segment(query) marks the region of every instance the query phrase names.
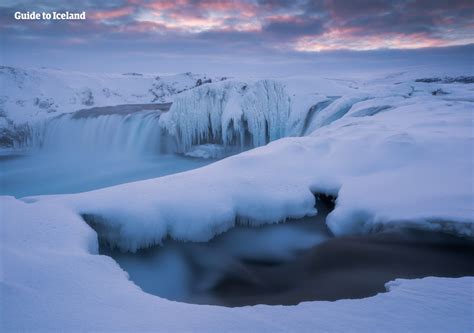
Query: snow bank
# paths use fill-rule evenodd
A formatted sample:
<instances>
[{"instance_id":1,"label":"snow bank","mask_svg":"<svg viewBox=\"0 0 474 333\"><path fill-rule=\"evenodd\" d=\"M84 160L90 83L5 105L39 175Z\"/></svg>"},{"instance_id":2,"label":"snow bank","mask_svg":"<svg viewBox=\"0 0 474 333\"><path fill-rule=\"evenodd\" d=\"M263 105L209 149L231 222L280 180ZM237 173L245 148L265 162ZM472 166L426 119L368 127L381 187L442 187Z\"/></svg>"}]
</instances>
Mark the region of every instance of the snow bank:
<instances>
[{"instance_id":1,"label":"snow bank","mask_svg":"<svg viewBox=\"0 0 474 333\"><path fill-rule=\"evenodd\" d=\"M97 241L95 232L82 222L79 216L60 205L44 202L27 204L9 197L0 197L0 206L2 210L0 251L2 266L0 273L0 292L1 296L0 331L51 331L55 330L68 331L181 331L287 331L310 332L318 331L393 332L421 331L426 332L469 332L472 328L472 290L474 278L468 277L453 279L432 277L416 280L397 280L387 284L388 292L361 300L341 300L334 302L308 302L293 306L259 306L235 308L185 304L169 301L144 293L128 279L127 274L110 257L97 255Z\"/></svg>"}]
</instances>

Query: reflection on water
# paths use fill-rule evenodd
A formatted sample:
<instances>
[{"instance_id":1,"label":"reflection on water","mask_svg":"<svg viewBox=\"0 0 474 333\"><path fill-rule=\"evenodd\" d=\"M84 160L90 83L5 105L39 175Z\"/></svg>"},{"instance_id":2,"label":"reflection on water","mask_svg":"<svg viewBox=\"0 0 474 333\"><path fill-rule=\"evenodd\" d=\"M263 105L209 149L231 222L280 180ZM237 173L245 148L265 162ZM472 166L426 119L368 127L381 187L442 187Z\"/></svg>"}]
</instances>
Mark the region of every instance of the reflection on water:
<instances>
[{"instance_id":1,"label":"reflection on water","mask_svg":"<svg viewBox=\"0 0 474 333\"><path fill-rule=\"evenodd\" d=\"M257 228L238 226L206 243L166 241L162 246L131 253L123 253L102 243L99 250L101 254L109 255L117 261L121 267L129 273L130 279L148 293L173 300L191 303L230 306L240 306L262 304L292 305L305 301L319 300L330 301L341 299L369 297L385 291L385 283L400 278L421 278L429 276L457 277L474 275L474 241L436 232L407 229L392 230L371 235L334 238L325 227L323 216L273 225L268 225Z\"/></svg>"},{"instance_id":2,"label":"reflection on water","mask_svg":"<svg viewBox=\"0 0 474 333\"><path fill-rule=\"evenodd\" d=\"M140 250L135 253L123 253L118 248L113 249L103 241L100 242L99 253L113 257L124 270L128 272L131 279L146 292L172 300L201 304L213 304L226 305L226 292L221 289L226 288L230 279L240 286L245 285L249 288L256 288L255 296L262 292L271 294L276 291L269 277L263 279L258 272L249 268L253 266L277 266L292 262L301 253L332 237L324 222L325 215L321 216L303 219L286 223L266 225L260 227L238 226L205 243L183 242L168 240L161 246ZM298 282L296 277L294 283Z\"/></svg>"}]
</instances>

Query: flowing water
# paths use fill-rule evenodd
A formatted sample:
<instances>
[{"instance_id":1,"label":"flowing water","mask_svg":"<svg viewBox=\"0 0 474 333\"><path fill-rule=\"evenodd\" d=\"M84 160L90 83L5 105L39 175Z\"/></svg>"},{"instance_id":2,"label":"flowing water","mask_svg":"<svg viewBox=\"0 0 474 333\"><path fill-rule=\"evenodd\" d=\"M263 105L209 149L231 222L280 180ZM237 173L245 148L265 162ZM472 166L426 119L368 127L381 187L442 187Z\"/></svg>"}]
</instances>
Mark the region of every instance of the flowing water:
<instances>
[{"instance_id":1,"label":"flowing water","mask_svg":"<svg viewBox=\"0 0 474 333\"><path fill-rule=\"evenodd\" d=\"M149 110L130 113L112 113L109 109L108 113L80 113L63 115L31 126L31 135L24 150L20 152L5 152L0 157L0 194L21 197L30 195L72 193L86 191L128 182L158 177L197 168L213 162L213 160L193 159L174 154L174 142L161 134L159 123L160 111Z\"/></svg>"}]
</instances>

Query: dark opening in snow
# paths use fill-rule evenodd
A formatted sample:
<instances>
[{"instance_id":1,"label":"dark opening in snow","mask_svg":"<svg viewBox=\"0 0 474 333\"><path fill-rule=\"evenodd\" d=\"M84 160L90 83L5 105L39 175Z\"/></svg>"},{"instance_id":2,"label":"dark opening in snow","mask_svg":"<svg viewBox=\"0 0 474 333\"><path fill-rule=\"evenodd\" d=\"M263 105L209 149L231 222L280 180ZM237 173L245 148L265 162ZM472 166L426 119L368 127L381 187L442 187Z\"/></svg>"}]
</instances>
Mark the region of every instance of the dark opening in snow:
<instances>
[{"instance_id":1,"label":"dark opening in snow","mask_svg":"<svg viewBox=\"0 0 474 333\"><path fill-rule=\"evenodd\" d=\"M114 258L130 275L130 279L147 292L168 299L197 304L213 304L227 306L240 306L260 304L276 304L289 305L312 300L331 300L368 297L385 291L384 283L397 278L419 278L427 276L457 277L474 274L474 243L451 235L406 229L381 232L376 234L361 236L334 238L325 223L326 216L335 208L336 196L324 193L315 193L316 204L319 214L315 217L311 217L258 227L238 226L218 236L206 243L180 242L168 240L162 245L133 253L123 253L116 249L112 249L101 236L102 231L97 224L91 223L98 233L100 242L100 253Z\"/></svg>"}]
</instances>

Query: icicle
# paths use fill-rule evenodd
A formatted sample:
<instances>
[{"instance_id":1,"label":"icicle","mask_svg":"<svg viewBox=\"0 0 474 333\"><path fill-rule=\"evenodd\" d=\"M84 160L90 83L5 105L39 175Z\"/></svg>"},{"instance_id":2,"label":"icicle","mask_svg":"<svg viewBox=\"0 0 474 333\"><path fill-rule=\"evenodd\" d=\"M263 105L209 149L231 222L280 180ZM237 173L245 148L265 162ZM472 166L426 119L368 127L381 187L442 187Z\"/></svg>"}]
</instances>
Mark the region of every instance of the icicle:
<instances>
[{"instance_id":1,"label":"icicle","mask_svg":"<svg viewBox=\"0 0 474 333\"><path fill-rule=\"evenodd\" d=\"M163 115L160 124L170 135L175 136L181 151L186 152L194 145L207 143L239 146L244 149L248 142L251 147L256 147L285 136L285 127L290 113L290 99L281 84L274 81L264 80L249 85L238 82L228 82L202 87L182 94L176 99L169 112Z\"/></svg>"}]
</instances>

